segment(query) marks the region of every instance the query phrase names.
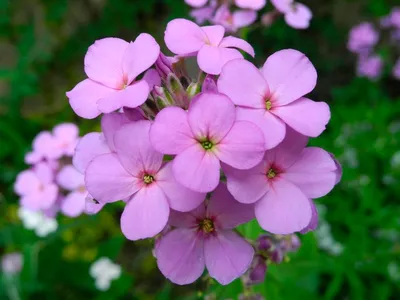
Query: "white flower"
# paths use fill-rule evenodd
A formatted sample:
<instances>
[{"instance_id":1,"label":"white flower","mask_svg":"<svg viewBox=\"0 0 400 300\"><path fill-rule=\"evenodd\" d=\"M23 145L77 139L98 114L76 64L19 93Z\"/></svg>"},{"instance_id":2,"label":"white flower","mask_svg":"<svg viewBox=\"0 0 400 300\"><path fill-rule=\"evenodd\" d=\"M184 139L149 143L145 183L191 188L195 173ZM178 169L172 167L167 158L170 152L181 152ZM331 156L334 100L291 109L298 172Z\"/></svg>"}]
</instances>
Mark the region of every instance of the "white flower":
<instances>
[{"instance_id":1,"label":"white flower","mask_svg":"<svg viewBox=\"0 0 400 300\"><path fill-rule=\"evenodd\" d=\"M15 252L14 253L10 253L6 254L2 257L1 266L2 271L6 274L10 274L10 275L18 273L21 271L23 264L23 257L21 253Z\"/></svg>"},{"instance_id":2,"label":"white flower","mask_svg":"<svg viewBox=\"0 0 400 300\"><path fill-rule=\"evenodd\" d=\"M20 207L18 211L18 215L26 229L34 230L37 236L41 237L45 237L51 233L56 231L58 227L57 219L47 217L46 215L41 212L39 212L28 210L22 207Z\"/></svg>"},{"instance_id":3,"label":"white flower","mask_svg":"<svg viewBox=\"0 0 400 300\"><path fill-rule=\"evenodd\" d=\"M121 275L121 267L117 264L113 263L110 259L106 257L102 257L92 264L89 271L90 275L95 279L95 285L98 290L104 291L109 289L112 280L118 279Z\"/></svg>"}]
</instances>

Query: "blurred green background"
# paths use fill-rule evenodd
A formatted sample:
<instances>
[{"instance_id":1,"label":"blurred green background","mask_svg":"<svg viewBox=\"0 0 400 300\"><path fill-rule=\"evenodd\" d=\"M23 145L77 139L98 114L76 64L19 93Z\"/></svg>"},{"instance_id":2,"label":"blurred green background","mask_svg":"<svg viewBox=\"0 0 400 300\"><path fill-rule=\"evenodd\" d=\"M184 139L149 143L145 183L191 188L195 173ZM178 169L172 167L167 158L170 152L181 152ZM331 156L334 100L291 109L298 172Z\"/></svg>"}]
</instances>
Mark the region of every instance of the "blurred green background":
<instances>
[{"instance_id":1,"label":"blurred green background","mask_svg":"<svg viewBox=\"0 0 400 300\"><path fill-rule=\"evenodd\" d=\"M141 32L148 32L157 39L164 49L163 32L168 21L177 17L188 17L189 7L179 0L0 0L0 98L0 257L4 252L21 251L25 261L22 273L11 281L2 275L0 285L0 299L237 299L244 289L239 279L224 288L207 278L189 286L181 287L170 284L158 271L151 252L153 241L130 242L123 237L119 228L119 215L122 209L118 204L109 206L97 216L83 216L76 219L60 218L59 230L45 239L40 239L33 233L24 229L17 217L18 198L12 190L17 173L28 167L24 163L24 154L30 150L33 138L40 130L49 130L59 122L77 122L82 134L99 129L99 122L79 119L70 108L64 93L85 77L83 70L83 57L89 45L99 38L111 36L132 40ZM344 173L342 181L331 194L316 201L321 213L320 228L315 232L302 236L302 247L284 263L269 267L264 284L255 285L251 290L262 294L267 300L284 299L400 299L400 82L390 78L390 68L385 69L382 80L373 81L355 76L355 56L346 50L347 34L351 27L365 20L377 21L380 16L386 15L399 0L303 0L315 13L310 29L300 31L289 28L281 18L269 28L246 29L239 33L255 47L257 64L261 65L271 53L284 48L295 48L305 53L317 68L319 76L318 85L309 98L328 102L331 107L332 119L325 133L311 142L335 154L343 165ZM106 293L97 291L88 270L92 262L102 256L110 257L123 266L123 274ZM253 222L242 229L255 238L262 230Z\"/></svg>"}]
</instances>

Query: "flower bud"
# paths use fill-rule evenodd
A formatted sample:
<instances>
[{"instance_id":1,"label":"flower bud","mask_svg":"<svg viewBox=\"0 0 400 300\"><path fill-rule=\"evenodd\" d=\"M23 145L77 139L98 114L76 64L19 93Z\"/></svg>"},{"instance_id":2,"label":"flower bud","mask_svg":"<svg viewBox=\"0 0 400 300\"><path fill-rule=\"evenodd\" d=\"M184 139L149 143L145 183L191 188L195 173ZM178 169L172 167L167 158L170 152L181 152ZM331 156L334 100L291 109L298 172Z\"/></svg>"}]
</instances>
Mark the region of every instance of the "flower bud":
<instances>
[{"instance_id":1,"label":"flower bud","mask_svg":"<svg viewBox=\"0 0 400 300\"><path fill-rule=\"evenodd\" d=\"M261 235L257 240L257 249L262 250L260 251L265 251L269 250L272 246L273 242L270 236L268 235Z\"/></svg>"},{"instance_id":2,"label":"flower bud","mask_svg":"<svg viewBox=\"0 0 400 300\"><path fill-rule=\"evenodd\" d=\"M166 56L162 53L161 52L157 60L156 61L155 66L158 73L162 79L166 79L169 74L172 73L173 73L172 64L172 60L173 62L174 58L170 58Z\"/></svg>"},{"instance_id":3,"label":"flower bud","mask_svg":"<svg viewBox=\"0 0 400 300\"><path fill-rule=\"evenodd\" d=\"M253 259L252 265L249 271L249 280L248 285L256 284L260 283L264 281L267 269L267 267L266 262L264 258L258 255Z\"/></svg>"},{"instance_id":4,"label":"flower bud","mask_svg":"<svg viewBox=\"0 0 400 300\"><path fill-rule=\"evenodd\" d=\"M214 93L218 92L217 89L217 84L215 78L215 76L209 75L207 75L203 82L201 92L214 92Z\"/></svg>"},{"instance_id":5,"label":"flower bud","mask_svg":"<svg viewBox=\"0 0 400 300\"><path fill-rule=\"evenodd\" d=\"M272 252L271 250L270 256L269 256L272 262L276 264L280 264L283 261L284 257L284 253L280 247L276 247Z\"/></svg>"}]
</instances>

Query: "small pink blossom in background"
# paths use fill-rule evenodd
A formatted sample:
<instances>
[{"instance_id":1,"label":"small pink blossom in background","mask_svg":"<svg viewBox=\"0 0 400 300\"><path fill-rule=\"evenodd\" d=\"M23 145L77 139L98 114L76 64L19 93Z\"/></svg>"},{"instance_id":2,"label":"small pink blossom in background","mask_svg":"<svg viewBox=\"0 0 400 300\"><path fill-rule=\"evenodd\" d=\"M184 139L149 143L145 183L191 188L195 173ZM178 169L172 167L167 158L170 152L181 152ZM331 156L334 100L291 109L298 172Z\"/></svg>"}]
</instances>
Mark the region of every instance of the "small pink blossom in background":
<instances>
[{"instance_id":1,"label":"small pink blossom in background","mask_svg":"<svg viewBox=\"0 0 400 300\"><path fill-rule=\"evenodd\" d=\"M337 182L337 168L336 163L329 153L320 148L312 147L305 148L308 138L293 131L289 130L284 141L278 146L266 152L264 159L260 164L249 170L237 170L227 166L223 166L224 172L227 178L228 189L237 201L244 203L255 203L255 215L261 227L267 231L276 234L289 234L303 230L308 231L309 227L314 227L317 220L317 212L311 199L322 197L331 191Z\"/></svg>"},{"instance_id":2,"label":"small pink blossom in background","mask_svg":"<svg viewBox=\"0 0 400 300\"><path fill-rule=\"evenodd\" d=\"M28 209L36 211L49 209L54 205L57 199L59 190L57 185L54 182L54 172L50 166L46 162L41 162L34 166L32 169L21 172L17 177L14 187L15 192L20 196L20 205Z\"/></svg>"},{"instance_id":3,"label":"small pink blossom in background","mask_svg":"<svg viewBox=\"0 0 400 300\"><path fill-rule=\"evenodd\" d=\"M232 13L227 5L221 5L217 10L212 20L214 24L222 25L228 32L235 32L241 28L246 27L252 24L256 21L257 17L256 11L250 10L237 10Z\"/></svg>"},{"instance_id":4,"label":"small pink blossom in background","mask_svg":"<svg viewBox=\"0 0 400 300\"><path fill-rule=\"evenodd\" d=\"M393 68L393 75L396 79L400 80L400 57L395 64Z\"/></svg>"},{"instance_id":5,"label":"small pink blossom in background","mask_svg":"<svg viewBox=\"0 0 400 300\"><path fill-rule=\"evenodd\" d=\"M380 23L383 28L388 28L392 27L400 29L400 7L395 7L391 10L390 14L382 18L381 17Z\"/></svg>"},{"instance_id":6,"label":"small pink blossom in background","mask_svg":"<svg viewBox=\"0 0 400 300\"><path fill-rule=\"evenodd\" d=\"M105 38L97 41L89 48L85 58L85 72L88 78L84 80L67 93L71 107L77 115L83 118L91 119L96 117L102 113L110 113L124 106L134 108L139 106L145 102L150 92L149 84L144 80L135 80L138 76L150 68L156 61L160 52L160 48L154 38L148 34L143 33L139 35L135 41L129 43L121 39L115 38Z\"/></svg>"},{"instance_id":7,"label":"small pink blossom in background","mask_svg":"<svg viewBox=\"0 0 400 300\"><path fill-rule=\"evenodd\" d=\"M183 56L197 56L197 61L200 69L208 74L219 75L224 64L231 60L243 57L238 49L242 50L254 57L255 53L251 45L244 40L231 36L224 37L225 31L224 27L219 25L201 27L191 21L184 19L175 19L168 23L165 33L165 42L169 50L175 54Z\"/></svg>"},{"instance_id":8,"label":"small pink blossom in background","mask_svg":"<svg viewBox=\"0 0 400 300\"><path fill-rule=\"evenodd\" d=\"M86 187L91 195L101 203L114 202L126 198L127 204L121 217L121 230L129 240L135 240L153 237L160 232L167 224L170 208L181 211L188 211L194 209L204 200L205 194L194 192L177 183L172 174L171 163L163 164L163 155L155 151L149 141L150 121L138 121L123 126L114 133L113 144L115 152L96 156L88 165L85 172Z\"/></svg>"},{"instance_id":9,"label":"small pink blossom in background","mask_svg":"<svg viewBox=\"0 0 400 300\"><path fill-rule=\"evenodd\" d=\"M365 22L352 28L350 32L347 46L350 51L358 54L365 53L369 53L371 50L377 43L379 39L379 33L374 27L371 23Z\"/></svg>"},{"instance_id":10,"label":"small pink blossom in background","mask_svg":"<svg viewBox=\"0 0 400 300\"><path fill-rule=\"evenodd\" d=\"M310 22L312 18L312 11L308 7L301 3L297 2L293 0L271 0L271 2L279 12L281 12L284 16L285 22L290 26L296 29L305 29L309 27Z\"/></svg>"},{"instance_id":11,"label":"small pink blossom in background","mask_svg":"<svg viewBox=\"0 0 400 300\"><path fill-rule=\"evenodd\" d=\"M4 255L1 260L1 267L2 273L3 273L7 275L13 275L18 273L21 272L23 265L23 257L21 253L17 252L12 252L14 253L9 253Z\"/></svg>"},{"instance_id":12,"label":"small pink blossom in background","mask_svg":"<svg viewBox=\"0 0 400 300\"><path fill-rule=\"evenodd\" d=\"M236 5L237 6L243 9L258 10L262 9L266 4L266 0L236 0L234 1Z\"/></svg>"},{"instance_id":13,"label":"small pink blossom in background","mask_svg":"<svg viewBox=\"0 0 400 300\"><path fill-rule=\"evenodd\" d=\"M198 279L206 267L209 275L223 285L228 284L245 273L252 261L254 254L254 250L250 244L232 230L237 226L247 222L254 218L253 205L244 205L234 200L227 190L225 184L221 183L213 193L209 202L201 204L197 209L187 213L183 213L172 211L169 221L170 226L177 227L165 235L160 241L156 249L157 264L163 275L173 282L180 285L189 284Z\"/></svg>"},{"instance_id":14,"label":"small pink blossom in background","mask_svg":"<svg viewBox=\"0 0 400 300\"><path fill-rule=\"evenodd\" d=\"M249 121L259 126L264 131L265 148L270 149L278 145L285 138L286 124L302 134L312 137L317 137L323 132L330 118L329 106L324 102L315 102L303 96L312 91L316 85L317 75L315 68L306 56L298 51L289 49L276 52L267 59L261 71L248 61L241 59L230 61L223 68L218 81L218 90L230 97L237 106L237 119Z\"/></svg>"},{"instance_id":15,"label":"small pink blossom in background","mask_svg":"<svg viewBox=\"0 0 400 300\"><path fill-rule=\"evenodd\" d=\"M239 169L247 169L251 168L260 162L264 153L264 140L262 131L250 121L237 121L235 106L227 96L217 93L203 93L194 98L187 112L177 107L168 107L164 109L157 115L150 132L150 139L155 149L164 154L177 155L172 162L173 173L177 181L189 189L200 192L210 192L216 188L220 180L220 161Z\"/></svg>"},{"instance_id":16,"label":"small pink blossom in background","mask_svg":"<svg viewBox=\"0 0 400 300\"><path fill-rule=\"evenodd\" d=\"M376 55L367 56L365 55L361 55L358 60L357 67L357 75L361 77L366 77L373 80L377 79L381 74L382 72L383 66L383 62L380 56Z\"/></svg>"},{"instance_id":17,"label":"small pink blossom in background","mask_svg":"<svg viewBox=\"0 0 400 300\"><path fill-rule=\"evenodd\" d=\"M208 0L185 0L185 3L193 7L197 7L195 8L201 7L207 4Z\"/></svg>"}]
</instances>

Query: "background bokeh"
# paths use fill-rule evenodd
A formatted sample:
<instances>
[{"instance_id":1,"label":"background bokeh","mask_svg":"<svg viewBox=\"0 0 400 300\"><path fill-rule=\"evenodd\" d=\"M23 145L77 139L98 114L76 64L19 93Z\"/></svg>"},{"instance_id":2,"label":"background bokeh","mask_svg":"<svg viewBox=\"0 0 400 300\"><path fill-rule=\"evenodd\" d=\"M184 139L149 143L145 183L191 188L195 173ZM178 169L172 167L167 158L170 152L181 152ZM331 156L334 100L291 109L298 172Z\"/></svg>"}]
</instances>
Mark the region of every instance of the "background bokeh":
<instances>
[{"instance_id":1,"label":"background bokeh","mask_svg":"<svg viewBox=\"0 0 400 300\"><path fill-rule=\"evenodd\" d=\"M17 216L18 199L12 190L16 175L27 167L24 163L24 154L30 150L33 138L40 130L49 130L59 122L74 122L79 124L81 135L99 129L99 122L79 119L70 108L64 93L85 77L83 70L83 57L89 45L99 38L111 36L132 40L141 32L148 32L158 40L164 49L163 32L168 21L177 17L187 17L190 8L179 0L0 0L0 98L0 254L18 250L24 255L24 268L19 276L11 280L1 275L0 288L0 299L201 299L208 296L217 299L238 299L244 288L239 280L225 287L207 278L185 287L173 286L159 273L152 255L153 241L130 242L123 237L119 228L120 204L111 205L95 216L84 216L74 219L59 217L59 230L45 239L41 239L23 227ZM295 48L306 54L317 68L319 76L317 87L309 98L329 102L333 118L324 134L311 142L335 154L344 167L342 182L327 196L316 201L322 216L318 231L303 236L300 250L283 263L269 267L265 282L251 288L269 300L282 299L400 299L400 82L389 76L391 70L388 66L379 80L373 81L355 76L356 57L346 49L348 33L351 27L363 21L377 22L380 17L386 15L399 0L304 0L314 13L310 28L302 31L289 28L281 18L269 28L260 27L245 29L240 32L256 49L256 64L261 65L274 51L286 48ZM98 292L88 272L93 261L102 256L110 257L123 267L122 275L107 292ZM262 230L253 222L241 228L250 236L257 237Z\"/></svg>"}]
</instances>

